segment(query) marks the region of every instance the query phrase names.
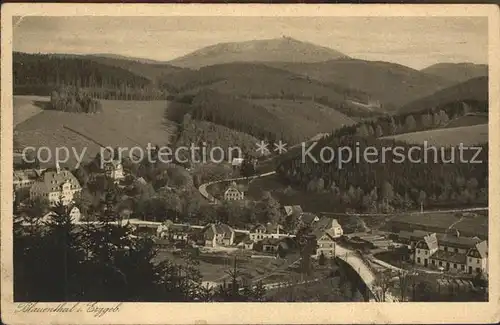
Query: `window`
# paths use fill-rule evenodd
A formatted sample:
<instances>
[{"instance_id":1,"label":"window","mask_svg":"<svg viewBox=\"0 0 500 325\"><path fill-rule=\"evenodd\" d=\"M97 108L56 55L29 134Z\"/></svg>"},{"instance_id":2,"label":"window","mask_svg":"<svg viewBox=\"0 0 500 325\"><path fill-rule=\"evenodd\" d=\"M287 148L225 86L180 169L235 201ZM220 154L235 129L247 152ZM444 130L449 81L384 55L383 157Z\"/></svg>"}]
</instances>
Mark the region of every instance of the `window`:
<instances>
[{"instance_id":1,"label":"window","mask_svg":"<svg viewBox=\"0 0 500 325\"><path fill-rule=\"evenodd\" d=\"M435 260L431 260L432 265L435 265Z\"/></svg>"},{"instance_id":2,"label":"window","mask_svg":"<svg viewBox=\"0 0 500 325\"><path fill-rule=\"evenodd\" d=\"M428 255L428 251L426 249L425 251L425 255Z\"/></svg>"},{"instance_id":3,"label":"window","mask_svg":"<svg viewBox=\"0 0 500 325\"><path fill-rule=\"evenodd\" d=\"M417 249L417 254L420 254L420 249Z\"/></svg>"},{"instance_id":4,"label":"window","mask_svg":"<svg viewBox=\"0 0 500 325\"><path fill-rule=\"evenodd\" d=\"M448 251L448 248L446 247L445 246L443 250L445 251Z\"/></svg>"},{"instance_id":5,"label":"window","mask_svg":"<svg viewBox=\"0 0 500 325\"><path fill-rule=\"evenodd\" d=\"M457 264L455 264L452 266L456 269L457 268Z\"/></svg>"},{"instance_id":6,"label":"window","mask_svg":"<svg viewBox=\"0 0 500 325\"><path fill-rule=\"evenodd\" d=\"M476 268L476 273L480 273L481 272L480 268Z\"/></svg>"},{"instance_id":7,"label":"window","mask_svg":"<svg viewBox=\"0 0 500 325\"><path fill-rule=\"evenodd\" d=\"M472 263L472 258L469 257L469 263Z\"/></svg>"},{"instance_id":8,"label":"window","mask_svg":"<svg viewBox=\"0 0 500 325\"><path fill-rule=\"evenodd\" d=\"M465 271L465 265L462 264L461 266L461 270L464 271Z\"/></svg>"},{"instance_id":9,"label":"window","mask_svg":"<svg viewBox=\"0 0 500 325\"><path fill-rule=\"evenodd\" d=\"M442 266L442 261L439 261L439 266Z\"/></svg>"},{"instance_id":10,"label":"window","mask_svg":"<svg viewBox=\"0 0 500 325\"><path fill-rule=\"evenodd\" d=\"M417 259L417 263L421 263L421 260L419 256Z\"/></svg>"},{"instance_id":11,"label":"window","mask_svg":"<svg viewBox=\"0 0 500 325\"><path fill-rule=\"evenodd\" d=\"M455 248L455 253L458 253L459 251L459 249L457 248Z\"/></svg>"}]
</instances>

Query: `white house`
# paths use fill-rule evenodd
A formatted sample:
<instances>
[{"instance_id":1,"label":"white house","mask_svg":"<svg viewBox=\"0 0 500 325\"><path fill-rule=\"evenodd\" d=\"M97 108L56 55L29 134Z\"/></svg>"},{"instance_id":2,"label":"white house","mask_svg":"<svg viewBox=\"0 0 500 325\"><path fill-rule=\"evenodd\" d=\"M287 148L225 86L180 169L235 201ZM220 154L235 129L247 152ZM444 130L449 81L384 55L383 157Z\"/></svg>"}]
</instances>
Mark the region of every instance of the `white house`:
<instances>
[{"instance_id":1,"label":"white house","mask_svg":"<svg viewBox=\"0 0 500 325\"><path fill-rule=\"evenodd\" d=\"M314 226L313 235L316 237L317 243L316 257L318 257L322 254L326 257L331 257L335 256L336 245L335 240L343 235L343 230L341 226L336 219L328 217L322 217Z\"/></svg>"},{"instance_id":2,"label":"white house","mask_svg":"<svg viewBox=\"0 0 500 325\"><path fill-rule=\"evenodd\" d=\"M243 200L244 198L244 192L242 186L239 186L234 182L233 181L224 193L224 200L230 201L235 200Z\"/></svg>"},{"instance_id":3,"label":"white house","mask_svg":"<svg viewBox=\"0 0 500 325\"><path fill-rule=\"evenodd\" d=\"M250 230L249 235L249 239L253 241L253 242L257 242L261 240L270 238L277 239L290 236L290 234L284 232L282 226L280 225L268 223L268 225L258 224Z\"/></svg>"},{"instance_id":4,"label":"white house","mask_svg":"<svg viewBox=\"0 0 500 325\"><path fill-rule=\"evenodd\" d=\"M204 240L205 242L205 246L211 247L224 246L230 246L234 244L235 234L234 230L229 226L225 224L211 224L204 228L203 233Z\"/></svg>"},{"instance_id":5,"label":"white house","mask_svg":"<svg viewBox=\"0 0 500 325\"><path fill-rule=\"evenodd\" d=\"M478 238L462 237L457 230L456 234L438 234L434 233L426 235L416 243L413 260L416 264L435 269L441 269L447 272L454 273L467 273L469 274L488 273L488 245L486 240L482 240Z\"/></svg>"}]
</instances>

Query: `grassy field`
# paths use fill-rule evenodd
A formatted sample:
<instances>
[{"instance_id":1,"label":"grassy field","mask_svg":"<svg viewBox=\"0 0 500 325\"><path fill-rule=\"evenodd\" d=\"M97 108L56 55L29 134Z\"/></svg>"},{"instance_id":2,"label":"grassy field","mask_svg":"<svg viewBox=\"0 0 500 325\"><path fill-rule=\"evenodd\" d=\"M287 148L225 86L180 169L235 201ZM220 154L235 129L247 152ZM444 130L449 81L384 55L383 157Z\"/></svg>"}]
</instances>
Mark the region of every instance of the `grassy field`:
<instances>
[{"instance_id":1,"label":"grassy field","mask_svg":"<svg viewBox=\"0 0 500 325\"><path fill-rule=\"evenodd\" d=\"M17 149L27 146L46 146L52 149L62 146L73 147L80 152L83 148L87 148L85 159L92 159L98 151L100 146L126 147L131 148L135 146L145 147L148 143L163 145L168 144L176 129L175 124L164 119L165 111L169 102L163 101L120 101L102 100L103 112L96 114L81 114L47 110L41 112L25 120L16 126L14 132L14 138ZM26 96L16 96L19 104L30 100ZM71 167L75 163L74 159L67 163Z\"/></svg>"},{"instance_id":2,"label":"grassy field","mask_svg":"<svg viewBox=\"0 0 500 325\"><path fill-rule=\"evenodd\" d=\"M49 97L33 96L14 96L13 101L13 123L14 127L19 124L37 114L41 112L43 110L34 103L39 102L44 102L49 100Z\"/></svg>"},{"instance_id":3,"label":"grassy field","mask_svg":"<svg viewBox=\"0 0 500 325\"><path fill-rule=\"evenodd\" d=\"M485 124L488 124L488 115L486 114L469 114L471 115L466 115L453 120L449 122L446 126L446 128L451 128L469 126Z\"/></svg>"},{"instance_id":4,"label":"grassy field","mask_svg":"<svg viewBox=\"0 0 500 325\"><path fill-rule=\"evenodd\" d=\"M262 278L264 283L269 283L278 278L282 278L284 273L289 274L286 268L288 261L284 259L258 258L251 258L252 252L238 250L232 253L201 253L196 259L199 263L199 268L204 281L222 282L223 280L228 278L227 272L233 269L234 258L236 257L237 267L239 274L250 279L258 279ZM158 261L168 259L177 264L183 265L185 262L180 256L164 250L162 250L157 257ZM268 274L273 276L266 277ZM285 270L280 270L284 268L285 266Z\"/></svg>"},{"instance_id":5,"label":"grassy field","mask_svg":"<svg viewBox=\"0 0 500 325\"><path fill-rule=\"evenodd\" d=\"M477 213L470 216L460 217L462 216L454 213L434 212L436 213L426 213L422 214L418 213L406 214L398 216L392 219L388 226L395 226L394 223L397 223L398 229L403 223L409 229L419 229L431 231L443 232L451 226L451 225L465 236L475 236L488 237L488 215L486 214Z\"/></svg>"},{"instance_id":6,"label":"grassy field","mask_svg":"<svg viewBox=\"0 0 500 325\"><path fill-rule=\"evenodd\" d=\"M394 139L399 141L403 141L414 144L423 144L425 140L429 145L442 146L456 146L463 142L464 146L488 142L488 124L483 124L479 125L469 126L450 128L440 129L409 133L407 133L389 137L384 137L381 139Z\"/></svg>"}]
</instances>

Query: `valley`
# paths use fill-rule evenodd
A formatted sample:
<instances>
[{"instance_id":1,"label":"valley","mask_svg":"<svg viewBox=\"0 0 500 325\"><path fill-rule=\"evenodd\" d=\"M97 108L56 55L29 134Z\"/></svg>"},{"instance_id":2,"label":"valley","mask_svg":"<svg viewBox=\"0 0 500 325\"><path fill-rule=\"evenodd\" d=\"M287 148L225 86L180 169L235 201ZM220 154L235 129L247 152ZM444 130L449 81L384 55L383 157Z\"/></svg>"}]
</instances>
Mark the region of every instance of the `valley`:
<instances>
[{"instance_id":1,"label":"valley","mask_svg":"<svg viewBox=\"0 0 500 325\"><path fill-rule=\"evenodd\" d=\"M36 166L15 168L16 214L23 219L32 216L52 218L47 213L56 206L54 193L57 174L70 187L71 204L78 208L77 228L109 220L130 237L126 240L144 240L147 270L146 278L160 267L162 275L189 273L199 292L207 293L206 301L234 298L276 301L286 288L303 288L304 300L325 299L329 301L397 301L397 288L381 293L383 278L397 267L379 263L374 254L395 255L404 243L404 231L461 232L467 236L487 239L488 173L489 124L488 69L483 65L452 63L435 64L419 70L396 63L358 59L339 50L288 37L236 42L222 42L204 47L171 60L153 60L114 54L46 54L14 53L14 152L30 146L54 151L61 146L86 154L80 163L75 156L63 163L51 159ZM359 152L376 151L377 160L384 149L399 147L407 153L425 144L441 147L448 154L460 145L481 147L480 163L415 163L406 159L395 161L395 151L388 150L387 160L370 161ZM158 158L160 148L183 149L183 155L168 163L141 159L136 163L129 155L97 167L102 147L145 149L148 145L159 146L150 152ZM326 283L332 287L319 299L320 287L312 283ZM241 155L232 157L224 156L232 148L241 149ZM341 148L356 154L343 162ZM237 289L226 287L226 279L242 286ZM459 275L472 282L473 271ZM40 186L41 179L52 172L52 178ZM94 230L99 242L104 236ZM194 154L190 147L201 149Z\"/></svg>"}]
</instances>

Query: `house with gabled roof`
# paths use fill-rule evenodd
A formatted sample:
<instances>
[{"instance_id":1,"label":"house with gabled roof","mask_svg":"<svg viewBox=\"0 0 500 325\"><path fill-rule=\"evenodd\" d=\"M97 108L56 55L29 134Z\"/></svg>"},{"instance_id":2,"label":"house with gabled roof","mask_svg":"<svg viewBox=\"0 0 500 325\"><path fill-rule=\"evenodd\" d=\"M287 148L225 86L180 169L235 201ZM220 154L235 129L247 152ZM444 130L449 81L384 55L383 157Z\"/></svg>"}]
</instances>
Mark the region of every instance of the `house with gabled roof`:
<instances>
[{"instance_id":1,"label":"house with gabled roof","mask_svg":"<svg viewBox=\"0 0 500 325\"><path fill-rule=\"evenodd\" d=\"M336 219L329 217L322 217L314 226L312 234L316 239L317 242L316 257L318 257L322 254L328 257L333 257L335 254L335 240L342 236L343 232L342 228Z\"/></svg>"},{"instance_id":2,"label":"house with gabled roof","mask_svg":"<svg viewBox=\"0 0 500 325\"><path fill-rule=\"evenodd\" d=\"M21 189L26 188L30 188L37 180L40 177L44 170L40 169L25 169L23 170L14 170L13 173L13 183L14 189L15 191Z\"/></svg>"},{"instance_id":3,"label":"house with gabled roof","mask_svg":"<svg viewBox=\"0 0 500 325\"><path fill-rule=\"evenodd\" d=\"M289 205L291 206L286 205L288 206L283 206L283 212L286 217L294 217L298 218L301 213L303 213L303 210L301 206L299 205Z\"/></svg>"},{"instance_id":4,"label":"house with gabled roof","mask_svg":"<svg viewBox=\"0 0 500 325\"><path fill-rule=\"evenodd\" d=\"M271 223L265 224L267 225L261 224L257 224L251 229L249 233L249 237L252 241L257 242L264 239L269 238L273 238L277 239L285 237L289 237L291 235L284 231L284 227L282 225Z\"/></svg>"},{"instance_id":5,"label":"house with gabled roof","mask_svg":"<svg viewBox=\"0 0 500 325\"><path fill-rule=\"evenodd\" d=\"M483 273L487 274L488 254L487 241L474 237L469 237L461 236L457 230L455 233L429 233L416 243L413 254L413 259L416 264L431 268L435 268L454 273L463 273L474 274Z\"/></svg>"},{"instance_id":6,"label":"house with gabled roof","mask_svg":"<svg viewBox=\"0 0 500 325\"><path fill-rule=\"evenodd\" d=\"M231 182L231 183L224 193L224 200L228 201L239 200L243 200L244 198L244 194L245 188L241 185L236 184L236 182Z\"/></svg>"},{"instance_id":7,"label":"house with gabled roof","mask_svg":"<svg viewBox=\"0 0 500 325\"><path fill-rule=\"evenodd\" d=\"M217 224L210 224L203 229L203 235L205 243L205 246L213 247L222 246L230 246L234 244L235 232L233 228L226 224L219 223Z\"/></svg>"},{"instance_id":8,"label":"house with gabled roof","mask_svg":"<svg viewBox=\"0 0 500 325\"><path fill-rule=\"evenodd\" d=\"M303 212L299 214L295 223L296 225L296 230L297 230L304 227L314 227L314 224L320 220L320 219L316 214L308 212Z\"/></svg>"}]
</instances>

